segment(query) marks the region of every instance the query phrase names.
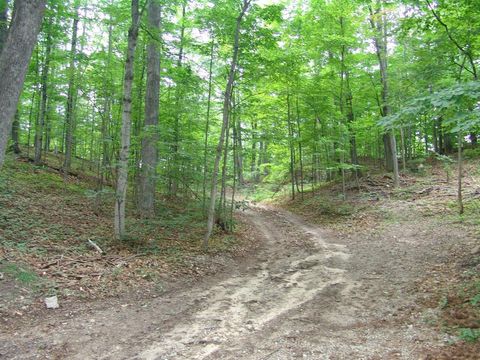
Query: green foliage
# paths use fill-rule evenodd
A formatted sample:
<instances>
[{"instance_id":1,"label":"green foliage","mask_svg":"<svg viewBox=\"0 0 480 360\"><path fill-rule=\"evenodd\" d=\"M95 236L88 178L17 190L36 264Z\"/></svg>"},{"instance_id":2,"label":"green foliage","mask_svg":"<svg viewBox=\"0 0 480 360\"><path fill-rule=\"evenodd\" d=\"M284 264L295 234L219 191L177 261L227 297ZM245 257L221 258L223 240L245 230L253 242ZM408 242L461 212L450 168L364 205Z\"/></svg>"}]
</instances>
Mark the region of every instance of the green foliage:
<instances>
[{"instance_id":1,"label":"green foliage","mask_svg":"<svg viewBox=\"0 0 480 360\"><path fill-rule=\"evenodd\" d=\"M414 159L408 160L406 164L408 169L413 172L416 173L422 174L425 173L426 165L426 159L424 158L418 158Z\"/></svg>"},{"instance_id":2,"label":"green foliage","mask_svg":"<svg viewBox=\"0 0 480 360\"><path fill-rule=\"evenodd\" d=\"M470 300L471 304L475 306L480 305L480 292L476 295Z\"/></svg>"},{"instance_id":3,"label":"green foliage","mask_svg":"<svg viewBox=\"0 0 480 360\"><path fill-rule=\"evenodd\" d=\"M431 116L440 115L449 115L444 125L452 125L451 131L454 133L469 131L480 125L480 109L475 105L480 95L480 81L472 81L470 82L458 83L429 95L415 98L393 115L383 118L380 122L381 126L390 127L401 126L409 123L413 121L419 116L427 113Z\"/></svg>"},{"instance_id":4,"label":"green foliage","mask_svg":"<svg viewBox=\"0 0 480 360\"><path fill-rule=\"evenodd\" d=\"M385 128L400 128L410 171L421 172L424 165L418 159L433 150L451 152L454 132L480 132L479 102L480 84L475 78L480 37L475 27L479 20L476 2L446 0L435 3L435 8L450 26L449 34L422 2L395 1L372 3L373 17L363 1L313 0L306 2L285 1L252 3L241 24L238 61L231 104L231 119L227 146L224 183L229 187L243 180L254 189L253 200L263 200L290 191L289 181L310 188L362 169L361 164L381 163L386 154L382 139ZM44 161L61 168L65 149L67 97L69 87L75 90L73 171L91 179L89 186L78 186L73 178L64 181L51 169L40 167L31 172L23 171L24 178L40 192L57 190L71 193L68 205L74 206L78 199L72 192L82 193L89 201L89 206L107 208L113 197L109 186L115 185L117 160L119 155L124 65L130 16L130 1L123 0L114 3L96 0L88 2L49 2L44 24L31 62L19 104L20 144L25 154L31 158L44 96L48 97L43 134ZM162 1L162 28L159 32L148 27L145 13L142 18L134 64L131 140L129 163L129 206L135 202L142 165L142 145L147 135L156 135L158 160L156 179L158 193L190 200L207 200L220 128L226 77L232 58L234 33L242 1L231 0L203 1L192 2ZM161 55L159 126L144 126L147 82L148 43L153 39L158 43ZM382 100L382 85L377 54L370 48L377 31L370 26L370 21L386 21L387 44L396 44L387 51L389 97ZM72 22L76 5L80 4L77 55L71 60ZM23 237L33 225L34 221L24 220L16 229ZM164 226L168 233L174 220L160 216L154 226ZM48 59L50 68L45 85L43 75ZM136 228L131 237L135 239L145 236ZM72 236L68 228L58 241ZM440 159L449 174L450 168L446 159ZM180 226L189 219L179 219L174 226ZM47 50L48 38L51 42L50 57ZM136 220L129 219L129 226L135 226ZM386 108L392 115L383 118ZM476 155L465 150L466 157Z\"/></svg>"},{"instance_id":5,"label":"green foliage","mask_svg":"<svg viewBox=\"0 0 480 360\"><path fill-rule=\"evenodd\" d=\"M459 338L462 340L469 342L474 342L478 341L479 338L480 340L480 329L465 328L461 328L459 331Z\"/></svg>"},{"instance_id":6,"label":"green foliage","mask_svg":"<svg viewBox=\"0 0 480 360\"><path fill-rule=\"evenodd\" d=\"M463 152L463 157L466 159L479 159L480 157L480 147L475 147L477 148L472 148L464 149Z\"/></svg>"},{"instance_id":7,"label":"green foliage","mask_svg":"<svg viewBox=\"0 0 480 360\"><path fill-rule=\"evenodd\" d=\"M23 266L17 264L11 263L6 263L0 262L0 271L4 273L22 284L32 286L37 284L40 280L36 273L30 270Z\"/></svg>"},{"instance_id":8,"label":"green foliage","mask_svg":"<svg viewBox=\"0 0 480 360\"><path fill-rule=\"evenodd\" d=\"M435 154L435 158L442 164L442 166L446 173L447 181L447 182L451 180L450 179L452 174L452 165L453 165L455 161L450 157L446 155L439 154Z\"/></svg>"}]
</instances>

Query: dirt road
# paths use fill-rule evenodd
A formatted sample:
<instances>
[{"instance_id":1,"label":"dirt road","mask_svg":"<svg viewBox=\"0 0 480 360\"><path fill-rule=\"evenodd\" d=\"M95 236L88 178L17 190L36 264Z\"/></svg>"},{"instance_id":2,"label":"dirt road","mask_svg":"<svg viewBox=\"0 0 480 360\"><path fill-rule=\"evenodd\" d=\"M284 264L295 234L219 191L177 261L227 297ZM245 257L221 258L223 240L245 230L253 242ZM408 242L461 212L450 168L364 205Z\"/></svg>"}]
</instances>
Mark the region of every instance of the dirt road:
<instances>
[{"instance_id":1,"label":"dirt road","mask_svg":"<svg viewBox=\"0 0 480 360\"><path fill-rule=\"evenodd\" d=\"M172 288L154 299L124 303L120 299L106 306L93 306L90 310L77 315L61 310L45 321L15 334L0 334L0 358L14 359L54 358L81 359L359 359L418 359L426 348L439 345L444 341L425 326L416 307L416 294L410 290L412 283L428 266L427 251L406 242L392 239L339 239L317 227L306 224L298 217L288 212L265 208L246 211L245 216L254 224L262 243L257 252L250 259L230 264L225 272L196 284L189 284Z\"/></svg>"}]
</instances>

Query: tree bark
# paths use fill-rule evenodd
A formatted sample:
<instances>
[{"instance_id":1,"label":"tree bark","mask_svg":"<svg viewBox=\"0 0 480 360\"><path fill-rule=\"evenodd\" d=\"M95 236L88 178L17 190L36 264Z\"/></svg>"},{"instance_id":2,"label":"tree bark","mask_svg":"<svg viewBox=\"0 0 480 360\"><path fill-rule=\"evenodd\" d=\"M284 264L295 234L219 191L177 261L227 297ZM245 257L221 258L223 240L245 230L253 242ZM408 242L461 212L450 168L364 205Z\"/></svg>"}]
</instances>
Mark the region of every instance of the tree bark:
<instances>
[{"instance_id":1,"label":"tree bark","mask_svg":"<svg viewBox=\"0 0 480 360\"><path fill-rule=\"evenodd\" d=\"M14 119L12 126L12 149L15 154L20 154L21 150L19 144L19 130L20 126L19 117L19 111L17 110L15 114Z\"/></svg>"},{"instance_id":2,"label":"tree bark","mask_svg":"<svg viewBox=\"0 0 480 360\"><path fill-rule=\"evenodd\" d=\"M458 171L457 196L457 200L459 208L459 213L460 215L464 213L464 209L462 193L462 189L463 167L463 163L462 154L463 140L461 132L459 132L458 137Z\"/></svg>"},{"instance_id":3,"label":"tree bark","mask_svg":"<svg viewBox=\"0 0 480 360\"><path fill-rule=\"evenodd\" d=\"M235 176L240 186L244 184L243 170L242 141L241 128L241 124L240 117L236 114L232 129L233 131L232 137L233 135L234 154ZM236 109L235 104L233 109Z\"/></svg>"},{"instance_id":4,"label":"tree bark","mask_svg":"<svg viewBox=\"0 0 480 360\"><path fill-rule=\"evenodd\" d=\"M243 186L245 182L244 178L243 167L243 144L242 129L241 122L240 118L238 118L237 123L236 138L237 142L236 147L237 171L238 175L238 182L240 186Z\"/></svg>"},{"instance_id":5,"label":"tree bark","mask_svg":"<svg viewBox=\"0 0 480 360\"><path fill-rule=\"evenodd\" d=\"M123 91L123 104L122 117L121 140L121 145L119 157L115 205L114 225L115 229L115 236L117 240L122 240L125 236L125 208L128 178L128 164L130 145L131 111L132 111L132 87L134 75L134 58L138 35L139 19L140 18L138 0L132 0L131 5L131 11L132 23L128 33L128 44L125 65Z\"/></svg>"},{"instance_id":6,"label":"tree bark","mask_svg":"<svg viewBox=\"0 0 480 360\"><path fill-rule=\"evenodd\" d=\"M159 106L160 76L160 47L159 40L161 16L161 6L159 0L150 0L148 3L148 25L154 35L149 41L147 47L147 81L145 99L145 122L144 133L142 139L142 150L140 176L139 209L143 217L148 218L154 215L156 181L156 169L158 158L157 148L158 136Z\"/></svg>"},{"instance_id":7,"label":"tree bark","mask_svg":"<svg viewBox=\"0 0 480 360\"><path fill-rule=\"evenodd\" d=\"M225 230L227 230L226 207L226 192L227 164L229 148L229 143L230 123L230 119L232 116L231 110L229 113L229 119L227 125L225 139L225 144L223 154L223 163L221 177L220 203L219 206L219 214L224 214L218 216L224 226Z\"/></svg>"},{"instance_id":8,"label":"tree bark","mask_svg":"<svg viewBox=\"0 0 480 360\"><path fill-rule=\"evenodd\" d=\"M65 149L63 171L66 174L70 173L73 147L73 139L75 115L74 112L76 93L77 91L75 82L76 70L76 56L78 25L79 21L78 14L78 5L76 5L74 17L72 25L72 34L70 54L69 77L67 100L65 124Z\"/></svg>"},{"instance_id":9,"label":"tree bark","mask_svg":"<svg viewBox=\"0 0 480 360\"><path fill-rule=\"evenodd\" d=\"M304 197L304 176L303 155L302 139L301 132L300 118L299 107L299 103L298 96L297 94L296 101L296 120L298 136L299 159L300 171L300 192L301 198L303 201Z\"/></svg>"},{"instance_id":10,"label":"tree bark","mask_svg":"<svg viewBox=\"0 0 480 360\"><path fill-rule=\"evenodd\" d=\"M251 140L252 144L251 151L251 159L250 170L252 177L253 181L254 181L258 182L259 180L258 172L256 167L257 165L256 159L257 157L257 121L254 119L252 119L251 124Z\"/></svg>"},{"instance_id":11,"label":"tree bark","mask_svg":"<svg viewBox=\"0 0 480 360\"><path fill-rule=\"evenodd\" d=\"M49 18L46 28L46 45L43 65L41 79L41 100L39 114L39 120L37 126L35 130L35 146L34 165L40 165L41 161L43 145L43 136L45 124L46 115L47 111L48 91L48 81L50 62L50 56L52 44L51 45L52 40L51 36L50 27L49 25L51 21Z\"/></svg>"},{"instance_id":12,"label":"tree bark","mask_svg":"<svg viewBox=\"0 0 480 360\"><path fill-rule=\"evenodd\" d=\"M111 119L112 91L112 72L111 65L113 42L113 29L112 18L110 15L108 31L108 41L107 60L105 69L103 109L101 119L101 157L99 163L97 191L101 191L103 188L104 180L108 173L106 170L110 166L109 149L109 139L110 137L109 130Z\"/></svg>"},{"instance_id":13,"label":"tree bark","mask_svg":"<svg viewBox=\"0 0 480 360\"><path fill-rule=\"evenodd\" d=\"M203 208L206 213L206 199L207 177L208 163L207 159L208 151L208 137L210 121L211 102L212 94L212 87L213 83L212 78L213 63L214 55L214 42L212 39L211 44L210 53L209 74L208 91L207 106L206 121L205 126L204 149L203 179Z\"/></svg>"},{"instance_id":14,"label":"tree bark","mask_svg":"<svg viewBox=\"0 0 480 360\"><path fill-rule=\"evenodd\" d=\"M181 103L182 97L183 77L182 70L184 47L185 25L186 5L186 1L182 1L182 15L180 36L179 43L179 52L177 62L177 75L178 77L175 90L175 114L173 148L173 170L171 176L171 187L170 191L171 195L176 196L178 189L178 180L181 176L179 169L180 167L179 155L180 147L180 121L182 110L183 112Z\"/></svg>"},{"instance_id":15,"label":"tree bark","mask_svg":"<svg viewBox=\"0 0 480 360\"><path fill-rule=\"evenodd\" d=\"M291 112L290 95L291 94L287 93L287 116L288 136L289 140L290 158L290 165L291 187L291 197L293 201L295 198L295 185L296 181L295 170L295 151L293 139L293 128L291 120Z\"/></svg>"},{"instance_id":16,"label":"tree bark","mask_svg":"<svg viewBox=\"0 0 480 360\"><path fill-rule=\"evenodd\" d=\"M232 59L224 95L223 108L223 119L220 137L217 147L212 179L210 202L208 213L207 227L207 231L204 238L203 244L206 249L208 246L208 242L212 233L215 220L215 209L217 190L217 181L220 161L222 154L225 137L226 129L228 125L229 115L229 106L235 74L238 56L241 22L250 5L251 0L243 0L243 5L240 13L237 18L234 37L234 43Z\"/></svg>"},{"instance_id":17,"label":"tree bark","mask_svg":"<svg viewBox=\"0 0 480 360\"><path fill-rule=\"evenodd\" d=\"M372 29L375 33L374 40L375 47L380 69L382 89L381 96L381 116L384 117L389 116L391 112L389 100L388 64L387 61L387 39L386 20L383 13L381 13L384 0L377 0L377 8L375 12L369 6L370 14L370 24ZM399 186L399 178L398 163L396 145L396 140L392 129L383 135L384 148L385 152L386 167L388 171L393 171L394 175L394 185L395 187Z\"/></svg>"},{"instance_id":18,"label":"tree bark","mask_svg":"<svg viewBox=\"0 0 480 360\"><path fill-rule=\"evenodd\" d=\"M7 38L0 56L0 109L3 109L0 113L0 168L2 167L13 120L29 63L33 49L36 43L37 38L44 12L46 0L16 0L14 7L14 12Z\"/></svg>"}]
</instances>

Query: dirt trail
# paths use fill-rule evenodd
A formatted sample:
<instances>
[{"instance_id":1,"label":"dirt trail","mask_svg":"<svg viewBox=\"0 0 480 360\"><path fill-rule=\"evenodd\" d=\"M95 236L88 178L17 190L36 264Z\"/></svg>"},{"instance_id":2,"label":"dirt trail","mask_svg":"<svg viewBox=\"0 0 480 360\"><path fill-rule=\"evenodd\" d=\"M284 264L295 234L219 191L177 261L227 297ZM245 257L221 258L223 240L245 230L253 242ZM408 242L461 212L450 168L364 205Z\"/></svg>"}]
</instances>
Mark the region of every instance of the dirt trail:
<instances>
[{"instance_id":1,"label":"dirt trail","mask_svg":"<svg viewBox=\"0 0 480 360\"><path fill-rule=\"evenodd\" d=\"M387 241L369 242L360 240L343 242L318 228L307 224L298 217L288 212L265 208L246 211L245 216L252 222L262 238L262 244L252 259L244 263L232 264L223 274L183 288L169 291L157 298L143 303L126 304L114 303L110 306L89 311L79 316L70 316L66 310L63 314L14 335L0 334L0 357L10 359L51 358L86 359L348 359L356 358L417 359L425 347L424 342L437 346L441 340L415 320L415 296L405 291L422 267L414 253L407 253L409 245L404 241L391 242ZM396 265L395 260L400 252L406 260ZM400 275L396 266L406 267Z\"/></svg>"}]
</instances>

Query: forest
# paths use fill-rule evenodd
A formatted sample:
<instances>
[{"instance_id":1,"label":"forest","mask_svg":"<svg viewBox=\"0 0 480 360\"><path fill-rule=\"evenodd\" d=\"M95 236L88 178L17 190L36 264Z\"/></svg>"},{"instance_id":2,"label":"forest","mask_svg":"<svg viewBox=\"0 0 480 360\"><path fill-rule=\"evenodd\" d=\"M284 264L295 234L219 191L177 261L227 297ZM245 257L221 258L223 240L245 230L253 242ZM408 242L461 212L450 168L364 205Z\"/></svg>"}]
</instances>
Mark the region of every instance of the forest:
<instances>
[{"instance_id":1,"label":"forest","mask_svg":"<svg viewBox=\"0 0 480 360\"><path fill-rule=\"evenodd\" d=\"M474 359L480 348L480 114L480 1L471 0L0 0L0 317L5 329L0 357L98 358L115 346L112 357L150 359L250 359L331 358ZM125 312L125 325L134 331L129 345L119 317L95 305L85 310L87 299ZM14 341L12 335L31 327L47 335L24 335L35 345ZM68 339L81 331L74 327L74 318L91 330L84 339L74 344ZM166 326L166 331L144 337L141 320L151 329ZM334 345L320 325L325 324L338 340ZM93 339L97 333L113 338L105 343ZM48 299L55 299L56 315L51 315ZM374 322L389 318L379 329ZM146 299L145 310L137 308Z\"/></svg>"}]
</instances>

